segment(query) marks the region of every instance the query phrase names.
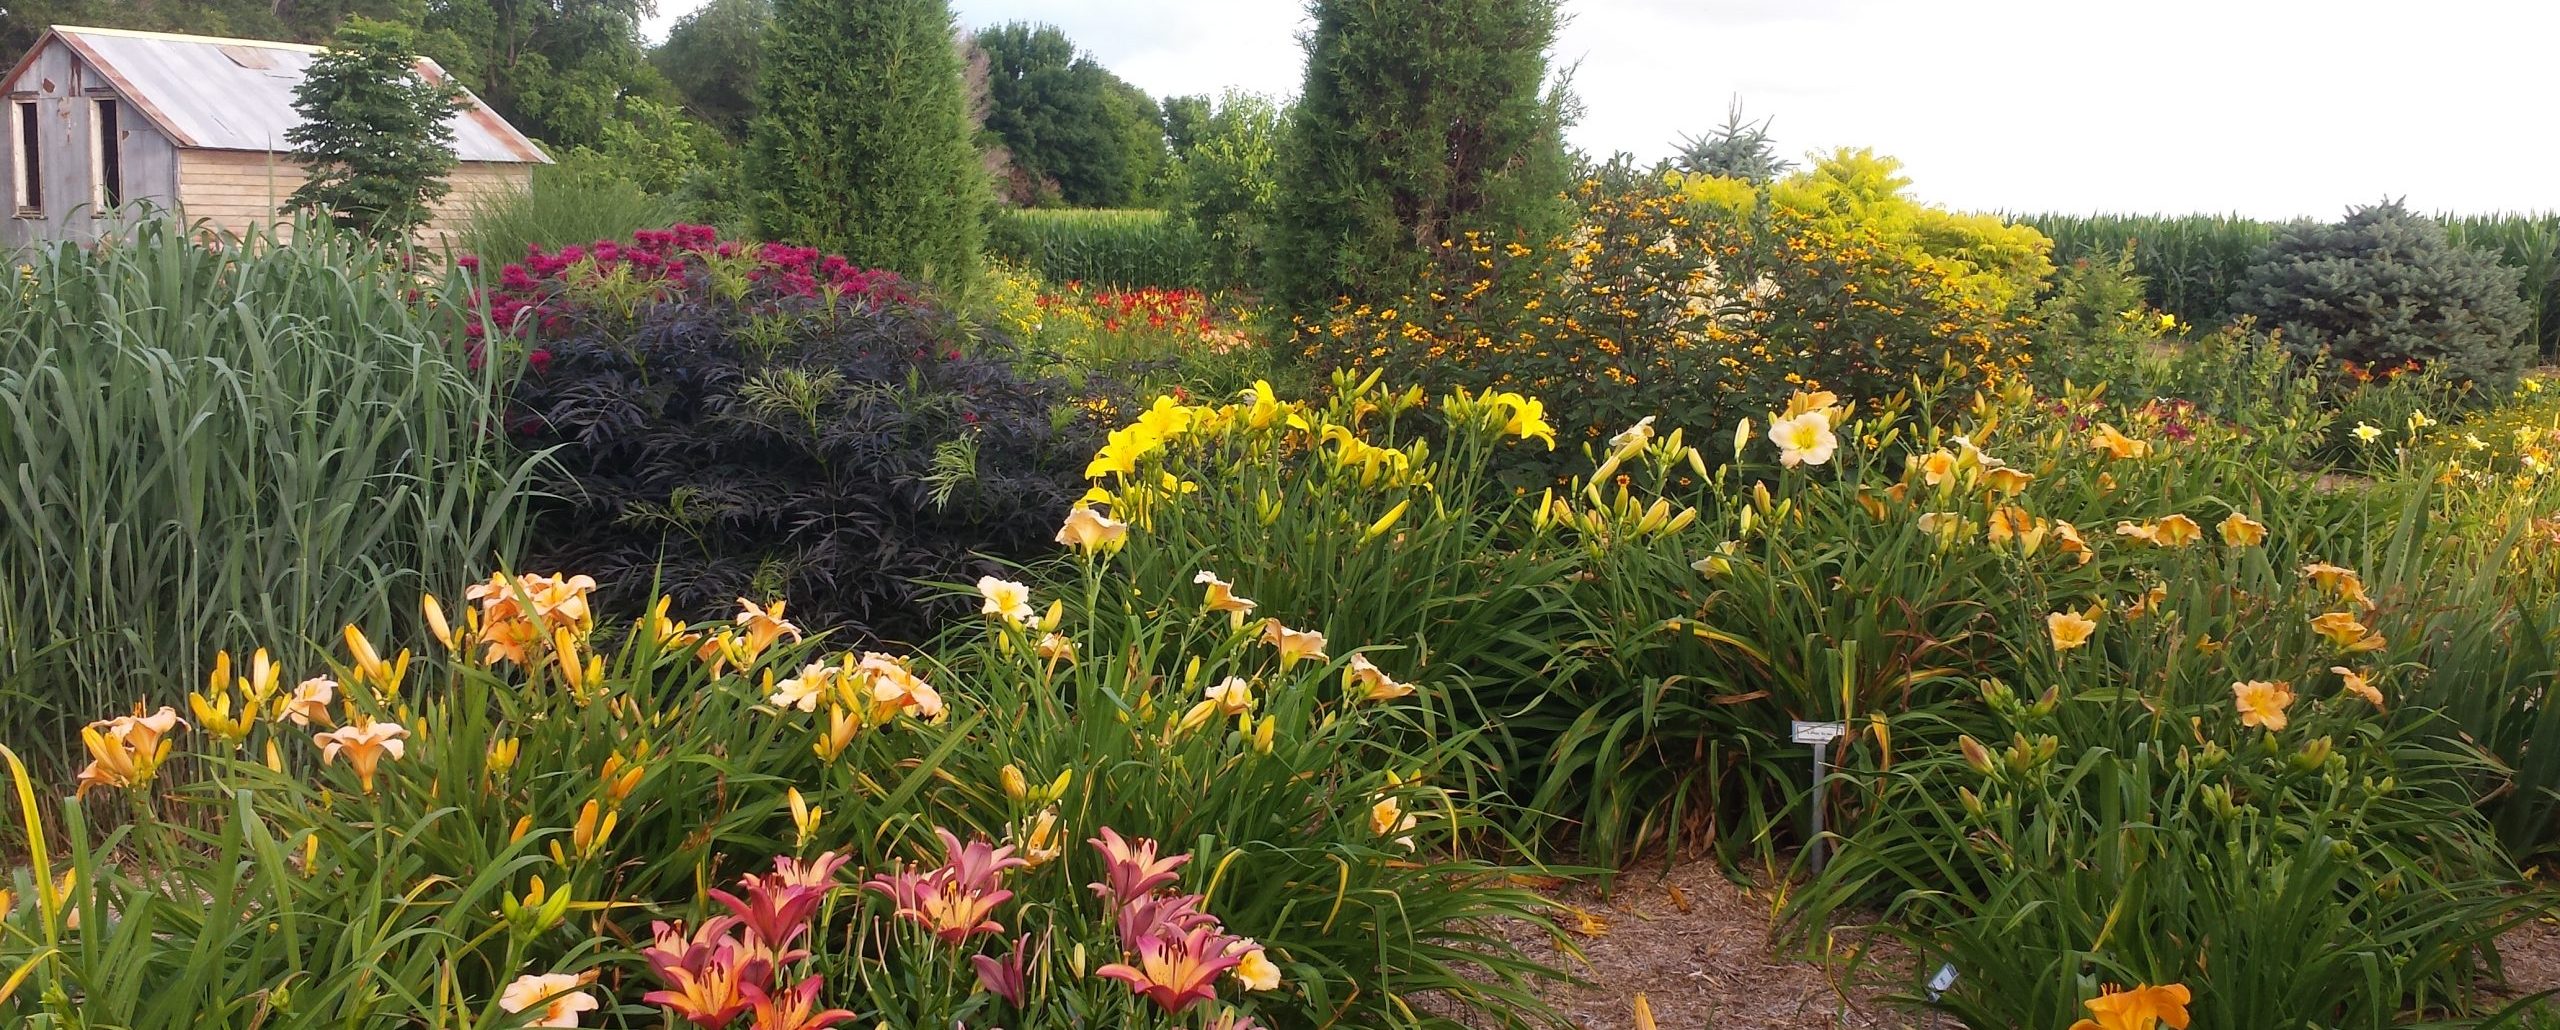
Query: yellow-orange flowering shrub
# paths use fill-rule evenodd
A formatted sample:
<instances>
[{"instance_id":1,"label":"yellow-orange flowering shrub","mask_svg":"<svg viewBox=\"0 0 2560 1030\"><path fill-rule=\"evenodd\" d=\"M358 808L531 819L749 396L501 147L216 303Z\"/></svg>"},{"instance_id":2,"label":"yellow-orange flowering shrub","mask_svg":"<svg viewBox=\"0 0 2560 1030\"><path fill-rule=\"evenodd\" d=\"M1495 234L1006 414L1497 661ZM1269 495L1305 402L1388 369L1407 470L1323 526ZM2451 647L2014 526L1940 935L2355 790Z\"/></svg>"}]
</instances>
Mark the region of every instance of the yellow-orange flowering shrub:
<instances>
[{"instance_id":1,"label":"yellow-orange flowering shrub","mask_svg":"<svg viewBox=\"0 0 2560 1030\"><path fill-rule=\"evenodd\" d=\"M1456 387L1521 391L1546 401L1563 438L1593 441L1650 415L1670 426L1721 428L1768 408L1798 389L1830 389L1849 396L1884 397L1910 387L1916 377L1958 387L1993 384L2020 371L2028 361L2025 326L1999 294L1967 282L1968 268L1921 260L1880 227L1815 218L1782 206L1743 215L1686 197L1666 182L1618 192L1591 181L1577 191L1582 220L1571 235L1539 247L1472 236L1442 242L1446 267L1474 267L1466 280L1426 287L1389 305L1347 305L1299 330L1305 354L1328 366L1377 371L1437 392Z\"/></svg>"}]
</instances>

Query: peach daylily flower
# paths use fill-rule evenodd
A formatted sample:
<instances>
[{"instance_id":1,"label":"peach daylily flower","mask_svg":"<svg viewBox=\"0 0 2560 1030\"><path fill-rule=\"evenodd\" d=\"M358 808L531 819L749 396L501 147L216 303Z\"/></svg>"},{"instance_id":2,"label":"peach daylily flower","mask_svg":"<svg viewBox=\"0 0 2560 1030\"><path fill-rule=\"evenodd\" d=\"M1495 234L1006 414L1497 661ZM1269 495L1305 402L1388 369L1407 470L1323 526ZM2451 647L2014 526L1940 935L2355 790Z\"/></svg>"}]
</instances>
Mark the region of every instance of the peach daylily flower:
<instances>
[{"instance_id":1,"label":"peach daylily flower","mask_svg":"<svg viewBox=\"0 0 2560 1030\"><path fill-rule=\"evenodd\" d=\"M2378 688L2374 687L2366 675L2356 670L2342 666L2332 666L2330 671L2342 676L2342 689L2347 693L2352 694L2370 703L2375 709L2380 710L2385 707L2385 699Z\"/></svg>"},{"instance_id":2,"label":"peach daylily flower","mask_svg":"<svg viewBox=\"0 0 2560 1030\"><path fill-rule=\"evenodd\" d=\"M1324 659L1326 642L1323 633L1316 631L1300 631L1289 629L1275 619L1265 620L1262 640L1277 649L1283 670L1302 659Z\"/></svg>"},{"instance_id":3,"label":"peach daylily flower","mask_svg":"<svg viewBox=\"0 0 2560 1030\"><path fill-rule=\"evenodd\" d=\"M372 794L377 765L385 756L395 760L403 758L409 731L395 723L375 721L359 714L344 727L325 733L315 734L313 742L323 748L323 765L328 764L343 754L356 771L363 791Z\"/></svg>"},{"instance_id":4,"label":"peach daylily flower","mask_svg":"<svg viewBox=\"0 0 2560 1030\"><path fill-rule=\"evenodd\" d=\"M580 1013L598 1009L598 1001L582 989L593 980L591 975L556 974L528 974L517 977L501 994L500 1007L510 1013L539 1013L528 1026L550 1028L574 1028L580 1026Z\"/></svg>"},{"instance_id":5,"label":"peach daylily flower","mask_svg":"<svg viewBox=\"0 0 2560 1030\"><path fill-rule=\"evenodd\" d=\"M1056 537L1056 542L1072 547L1086 554L1107 553L1125 544L1128 531L1127 524L1100 513L1089 506L1080 505L1070 511Z\"/></svg>"},{"instance_id":6,"label":"peach daylily flower","mask_svg":"<svg viewBox=\"0 0 2560 1030\"><path fill-rule=\"evenodd\" d=\"M2243 726L2263 728L2271 732L2281 732L2290 721L2286 710L2294 698L2290 685L2282 682L2256 681L2243 681L2233 683L2235 703L2241 714Z\"/></svg>"},{"instance_id":7,"label":"peach daylily flower","mask_svg":"<svg viewBox=\"0 0 2560 1030\"><path fill-rule=\"evenodd\" d=\"M325 723L329 720L328 708L335 700L336 680L324 676L307 679L297 685L282 706L282 716L298 726L307 726L316 720Z\"/></svg>"},{"instance_id":8,"label":"peach daylily flower","mask_svg":"<svg viewBox=\"0 0 2560 1030\"><path fill-rule=\"evenodd\" d=\"M1243 677L1230 676L1206 689L1205 696L1221 712L1227 715L1239 715L1249 712L1254 705L1253 684Z\"/></svg>"},{"instance_id":9,"label":"peach daylily flower","mask_svg":"<svg viewBox=\"0 0 2560 1030\"><path fill-rule=\"evenodd\" d=\"M2090 441L2091 449L2104 454L2111 460L2137 459L2149 454L2150 444L2128 437L2111 425L2101 424L2091 432Z\"/></svg>"},{"instance_id":10,"label":"peach daylily flower","mask_svg":"<svg viewBox=\"0 0 2560 1030\"><path fill-rule=\"evenodd\" d=\"M1393 679L1363 654L1354 654L1343 674L1346 689L1356 686L1361 690L1361 699L1369 701L1393 701L1416 693L1414 686Z\"/></svg>"},{"instance_id":11,"label":"peach daylily flower","mask_svg":"<svg viewBox=\"0 0 2560 1030\"><path fill-rule=\"evenodd\" d=\"M752 661L785 635L796 643L804 638L801 629L784 618L785 600L777 599L768 606L760 606L748 599L742 597L737 599L741 611L733 619L742 634L735 640L746 661Z\"/></svg>"},{"instance_id":12,"label":"peach daylily flower","mask_svg":"<svg viewBox=\"0 0 2560 1030\"><path fill-rule=\"evenodd\" d=\"M1258 607L1257 602L1235 595L1232 585L1210 572L1203 570L1196 573L1193 583L1206 586L1204 606L1207 610L1228 613L1234 625L1240 627L1245 617Z\"/></svg>"}]
</instances>

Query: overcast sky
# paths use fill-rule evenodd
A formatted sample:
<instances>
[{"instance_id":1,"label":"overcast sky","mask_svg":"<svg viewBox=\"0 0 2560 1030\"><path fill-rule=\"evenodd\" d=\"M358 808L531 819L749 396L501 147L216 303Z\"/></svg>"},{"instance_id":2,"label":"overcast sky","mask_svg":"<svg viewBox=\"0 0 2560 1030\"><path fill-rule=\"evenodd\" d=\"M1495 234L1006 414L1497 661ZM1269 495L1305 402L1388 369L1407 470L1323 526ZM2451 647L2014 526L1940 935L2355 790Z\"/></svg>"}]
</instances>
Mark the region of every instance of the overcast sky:
<instances>
[{"instance_id":1,"label":"overcast sky","mask_svg":"<svg viewBox=\"0 0 2560 1030\"><path fill-rule=\"evenodd\" d=\"M1729 97L1740 94L1752 115L1770 114L1783 152L1864 145L1903 159L1921 197L1962 208L2015 210L2216 212L2333 217L2347 205L2402 195L2417 209L2476 212L2560 209L2560 135L2548 126L2559 91L2549 41L2560 35L2560 4L2536 0L1570 0L1557 53L1586 109L1570 141L1597 155L1625 149L1649 160L1668 153L1676 139L1720 123ZM958 17L971 27L1018 19L1052 22L1121 76L1158 95L1245 89L1287 96L1301 83L1301 0L955 0ZM699 0L662 0L655 35Z\"/></svg>"}]
</instances>

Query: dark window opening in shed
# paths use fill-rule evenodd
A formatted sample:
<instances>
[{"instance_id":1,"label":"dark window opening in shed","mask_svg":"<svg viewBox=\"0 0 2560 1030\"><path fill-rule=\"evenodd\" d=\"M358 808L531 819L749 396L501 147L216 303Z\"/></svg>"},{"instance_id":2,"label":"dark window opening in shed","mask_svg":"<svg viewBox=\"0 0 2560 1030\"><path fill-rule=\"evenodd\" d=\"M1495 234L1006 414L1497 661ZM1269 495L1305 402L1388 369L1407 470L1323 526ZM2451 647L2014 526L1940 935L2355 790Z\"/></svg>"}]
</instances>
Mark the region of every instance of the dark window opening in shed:
<instances>
[{"instance_id":1,"label":"dark window opening in shed","mask_svg":"<svg viewBox=\"0 0 2560 1030\"><path fill-rule=\"evenodd\" d=\"M31 212L39 211L42 206L42 190L40 134L36 102L20 101L13 103L16 153L13 164L16 206L22 211Z\"/></svg>"},{"instance_id":2,"label":"dark window opening in shed","mask_svg":"<svg viewBox=\"0 0 2560 1030\"><path fill-rule=\"evenodd\" d=\"M117 100L101 98L94 101L95 115L93 122L96 143L95 166L97 177L95 202L102 214L119 206L124 202L121 166L120 104Z\"/></svg>"}]
</instances>

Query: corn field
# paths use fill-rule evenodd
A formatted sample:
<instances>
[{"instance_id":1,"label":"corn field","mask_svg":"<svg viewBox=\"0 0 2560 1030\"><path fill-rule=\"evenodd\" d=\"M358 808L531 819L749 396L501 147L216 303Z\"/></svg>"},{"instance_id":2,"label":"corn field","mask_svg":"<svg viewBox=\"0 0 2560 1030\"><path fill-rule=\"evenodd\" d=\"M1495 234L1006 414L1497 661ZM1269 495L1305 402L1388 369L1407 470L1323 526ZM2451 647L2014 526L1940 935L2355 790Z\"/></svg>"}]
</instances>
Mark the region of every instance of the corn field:
<instances>
[{"instance_id":1,"label":"corn field","mask_svg":"<svg viewBox=\"0 0 2560 1030\"><path fill-rule=\"evenodd\" d=\"M2145 278L2151 304L2198 325L2218 325L2230 316L2229 300L2266 244L2271 241L2281 224L2233 215L2038 215L2012 216L2014 220L2034 227L2053 240L2055 263L2108 258L2131 248L2135 271ZM2455 242L2496 252L2506 264L2522 269L2525 298L2534 320L2529 330L2546 360L2560 355L2560 215L2438 216Z\"/></svg>"},{"instance_id":2,"label":"corn field","mask_svg":"<svg viewBox=\"0 0 2560 1030\"><path fill-rule=\"evenodd\" d=\"M289 247L260 232L215 249L194 244L175 222L155 221L91 251L68 245L22 257L0 320L0 523L0 711L26 740L64 740L29 724L84 719L195 685L218 648L282 647L288 667L313 668L343 622L415 621L415 596L510 555L526 461L511 456L493 402L499 376L468 356L445 306L409 302L419 283L379 254L313 225Z\"/></svg>"},{"instance_id":3,"label":"corn field","mask_svg":"<svg viewBox=\"0 0 2560 1030\"><path fill-rule=\"evenodd\" d=\"M1043 279L1056 283L1076 281L1118 288L1199 286L1204 273L1204 256L1199 238L1160 210L1054 209L1011 209L998 212L989 231L988 252L1038 272Z\"/></svg>"}]
</instances>

